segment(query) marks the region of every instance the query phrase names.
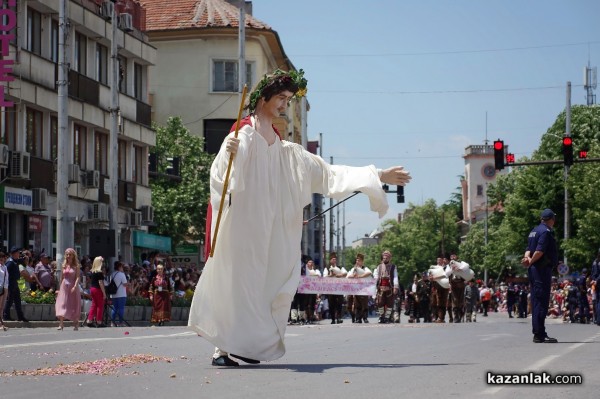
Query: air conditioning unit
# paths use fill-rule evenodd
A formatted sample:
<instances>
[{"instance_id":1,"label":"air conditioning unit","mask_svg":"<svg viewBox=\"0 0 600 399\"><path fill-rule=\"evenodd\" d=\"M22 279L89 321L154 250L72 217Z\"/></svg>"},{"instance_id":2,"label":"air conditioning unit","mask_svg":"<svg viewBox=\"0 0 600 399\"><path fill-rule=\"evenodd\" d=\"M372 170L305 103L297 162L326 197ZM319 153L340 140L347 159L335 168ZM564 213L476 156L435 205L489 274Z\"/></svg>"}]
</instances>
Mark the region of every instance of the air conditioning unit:
<instances>
[{"instance_id":1,"label":"air conditioning unit","mask_svg":"<svg viewBox=\"0 0 600 399\"><path fill-rule=\"evenodd\" d=\"M100 182L100 176L99 171L95 170L88 170L90 171L85 171L82 178L82 183L85 188L95 188L95 189L99 188Z\"/></svg>"},{"instance_id":2,"label":"air conditioning unit","mask_svg":"<svg viewBox=\"0 0 600 399\"><path fill-rule=\"evenodd\" d=\"M103 1L100 7L100 13L101 17L107 21L110 21L112 18L114 7L114 5L112 1Z\"/></svg>"},{"instance_id":3,"label":"air conditioning unit","mask_svg":"<svg viewBox=\"0 0 600 399\"><path fill-rule=\"evenodd\" d=\"M10 159L10 153L8 145L0 144L0 167L8 167Z\"/></svg>"},{"instance_id":4,"label":"air conditioning unit","mask_svg":"<svg viewBox=\"0 0 600 399\"><path fill-rule=\"evenodd\" d=\"M27 179L29 179L30 173L30 154L25 152L15 152L17 151L11 153L10 162L10 166L9 177Z\"/></svg>"},{"instance_id":5,"label":"air conditioning unit","mask_svg":"<svg viewBox=\"0 0 600 399\"><path fill-rule=\"evenodd\" d=\"M69 164L68 167L68 183L80 183L81 181L81 172L80 168L78 164Z\"/></svg>"},{"instance_id":6,"label":"air conditioning unit","mask_svg":"<svg viewBox=\"0 0 600 399\"><path fill-rule=\"evenodd\" d=\"M35 211L43 211L47 210L47 198L48 190L44 188L32 188L32 209Z\"/></svg>"},{"instance_id":7,"label":"air conditioning unit","mask_svg":"<svg viewBox=\"0 0 600 399\"><path fill-rule=\"evenodd\" d=\"M133 21L132 14L126 13L122 13L119 15L118 22L118 27L126 32L130 32L133 31Z\"/></svg>"},{"instance_id":8,"label":"air conditioning unit","mask_svg":"<svg viewBox=\"0 0 600 399\"><path fill-rule=\"evenodd\" d=\"M89 219L95 221L107 221L108 219L108 209L107 204L101 203L94 203L90 205L89 214Z\"/></svg>"},{"instance_id":9,"label":"air conditioning unit","mask_svg":"<svg viewBox=\"0 0 600 399\"><path fill-rule=\"evenodd\" d=\"M152 206L146 205L141 207L142 223L149 223L153 222L153 214L154 210Z\"/></svg>"},{"instance_id":10,"label":"air conditioning unit","mask_svg":"<svg viewBox=\"0 0 600 399\"><path fill-rule=\"evenodd\" d=\"M141 226L142 222L142 212L136 211L131 211L129 215L129 225L132 226Z\"/></svg>"}]
</instances>

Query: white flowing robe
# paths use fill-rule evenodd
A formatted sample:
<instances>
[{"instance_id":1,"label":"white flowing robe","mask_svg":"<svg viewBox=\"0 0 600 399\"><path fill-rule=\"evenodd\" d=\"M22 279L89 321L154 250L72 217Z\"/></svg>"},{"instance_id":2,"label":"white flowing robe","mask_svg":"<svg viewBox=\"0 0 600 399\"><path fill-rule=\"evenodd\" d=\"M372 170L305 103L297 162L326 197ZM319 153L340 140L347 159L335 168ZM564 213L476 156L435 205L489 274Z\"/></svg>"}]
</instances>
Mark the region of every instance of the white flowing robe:
<instances>
[{"instance_id":1,"label":"white flowing robe","mask_svg":"<svg viewBox=\"0 0 600 399\"><path fill-rule=\"evenodd\" d=\"M299 145L278 139L270 146L252 126L246 125L239 132L240 144L232 166L228 192L232 195L225 201L213 257L208 259L194 295L188 325L206 339L223 351L258 360L275 360L285 353L284 338L290 305L300 280L301 239L303 223L303 208L310 203L312 193L320 193L335 199L341 199L358 190L370 197L370 207L382 217L388 209L387 199L375 166L351 167L327 164L319 157L308 152ZM213 210L212 231L214 231L229 155L225 148L226 139L211 167L211 203Z\"/></svg>"}]
</instances>

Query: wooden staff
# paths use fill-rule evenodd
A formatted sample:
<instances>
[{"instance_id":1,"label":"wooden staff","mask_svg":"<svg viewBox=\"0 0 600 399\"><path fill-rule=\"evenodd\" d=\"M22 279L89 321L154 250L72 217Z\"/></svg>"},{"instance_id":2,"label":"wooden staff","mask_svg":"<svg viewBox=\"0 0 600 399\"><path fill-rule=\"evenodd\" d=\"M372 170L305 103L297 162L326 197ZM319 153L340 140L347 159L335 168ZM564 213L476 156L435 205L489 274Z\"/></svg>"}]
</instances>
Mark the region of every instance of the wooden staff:
<instances>
[{"instance_id":1,"label":"wooden staff","mask_svg":"<svg viewBox=\"0 0 600 399\"><path fill-rule=\"evenodd\" d=\"M213 257L214 252L216 245L216 241L220 223L223 208L225 199L227 192L229 180L230 173L234 156L233 152L230 156L227 169L222 192L216 224L211 246L210 257ZM244 85L242 93L242 97L239 109L236 125L234 136L236 138L238 137L239 127L247 90L247 85Z\"/></svg>"}]
</instances>

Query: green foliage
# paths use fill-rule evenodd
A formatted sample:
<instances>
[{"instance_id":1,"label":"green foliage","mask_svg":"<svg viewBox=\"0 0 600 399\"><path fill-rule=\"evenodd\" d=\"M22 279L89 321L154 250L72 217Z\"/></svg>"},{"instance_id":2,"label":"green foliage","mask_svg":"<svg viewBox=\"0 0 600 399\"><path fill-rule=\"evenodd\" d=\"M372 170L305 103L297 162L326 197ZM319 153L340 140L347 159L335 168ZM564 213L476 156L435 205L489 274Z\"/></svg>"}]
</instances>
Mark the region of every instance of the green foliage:
<instances>
[{"instance_id":1,"label":"green foliage","mask_svg":"<svg viewBox=\"0 0 600 399\"><path fill-rule=\"evenodd\" d=\"M156 225L151 231L154 233L171 237L173 247L185 241L197 241L203 236L206 216L206 210L210 192L210 167L214 157L203 150L203 139L190 133L179 117L170 117L166 126L154 126L157 132L156 145L153 152L157 155L158 177L151 182L152 196L152 204L154 208L154 221ZM170 178L166 174L168 157L180 157L180 181Z\"/></svg>"},{"instance_id":2,"label":"green foliage","mask_svg":"<svg viewBox=\"0 0 600 399\"><path fill-rule=\"evenodd\" d=\"M149 299L144 297L138 296L128 296L126 299L126 306L152 306L152 305Z\"/></svg>"},{"instance_id":3,"label":"green foliage","mask_svg":"<svg viewBox=\"0 0 600 399\"><path fill-rule=\"evenodd\" d=\"M569 239L564 241L564 185L564 168L563 164L515 167L510 174L499 177L489 190L489 200L498 210L489 221L488 232L488 246L483 265L498 273L508 264L515 262L505 260L522 256L525 250L528 232L539 222L539 216L542 209L551 207L557 214L557 220L554 227L557 240L562 254L566 253L569 264L573 270L579 270L588 264L597 251L600 241L600 200L600 188L597 183L600 170L598 163L575 163L570 169L567 185L569 194L569 208L572 222L569 226ZM600 158L600 106L574 106L571 110L571 134L573 138L575 150L588 149L588 157ZM564 112L557 117L555 122L542 137L539 148L532 155L531 160L562 160L562 138L565 130L566 116ZM467 241L461 248L465 250L466 256L482 260L476 249L478 245ZM482 243L475 230L467 239Z\"/></svg>"},{"instance_id":4,"label":"green foliage","mask_svg":"<svg viewBox=\"0 0 600 399\"><path fill-rule=\"evenodd\" d=\"M21 298L22 302L30 304L56 304L56 295L54 292L32 291L26 291L21 293Z\"/></svg>"},{"instance_id":5,"label":"green foliage","mask_svg":"<svg viewBox=\"0 0 600 399\"><path fill-rule=\"evenodd\" d=\"M172 306L175 307L191 307L191 305L192 299L183 297L174 296L172 303Z\"/></svg>"}]
</instances>

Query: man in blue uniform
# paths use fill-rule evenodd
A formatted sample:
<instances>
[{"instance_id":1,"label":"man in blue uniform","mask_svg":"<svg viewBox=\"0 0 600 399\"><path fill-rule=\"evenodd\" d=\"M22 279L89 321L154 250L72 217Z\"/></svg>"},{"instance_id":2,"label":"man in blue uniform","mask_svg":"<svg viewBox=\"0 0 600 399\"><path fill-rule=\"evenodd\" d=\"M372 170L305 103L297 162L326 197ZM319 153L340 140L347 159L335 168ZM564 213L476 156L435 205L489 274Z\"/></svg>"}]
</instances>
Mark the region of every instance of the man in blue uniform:
<instances>
[{"instance_id":1,"label":"man in blue uniform","mask_svg":"<svg viewBox=\"0 0 600 399\"><path fill-rule=\"evenodd\" d=\"M555 223L555 213L549 209L545 209L541 214L541 223L532 230L529 235L527 249L521 263L528 268L528 276L530 284L532 309L532 321L533 343L556 343L557 339L548 336L545 329L545 320L548 310L550 297L552 268L558 264L558 257L556 240L552 229Z\"/></svg>"}]
</instances>

